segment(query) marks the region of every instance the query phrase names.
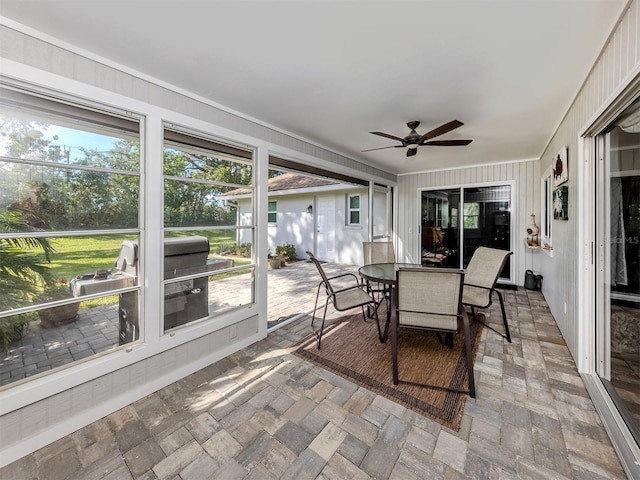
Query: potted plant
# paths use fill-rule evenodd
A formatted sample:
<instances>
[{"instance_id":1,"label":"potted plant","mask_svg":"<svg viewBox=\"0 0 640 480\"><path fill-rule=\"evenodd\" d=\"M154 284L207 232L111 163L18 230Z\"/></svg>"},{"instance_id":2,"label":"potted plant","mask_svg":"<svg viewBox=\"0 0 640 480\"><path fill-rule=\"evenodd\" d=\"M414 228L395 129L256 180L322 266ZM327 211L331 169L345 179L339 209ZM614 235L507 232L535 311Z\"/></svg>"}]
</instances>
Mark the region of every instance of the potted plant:
<instances>
[{"instance_id":1,"label":"potted plant","mask_svg":"<svg viewBox=\"0 0 640 480\"><path fill-rule=\"evenodd\" d=\"M73 322L77 319L79 307L79 302L52 307L38 311L42 328L53 328ZM37 303L45 303L68 298L73 298L69 283L65 279L61 279L55 282L50 282L45 285L43 289L35 298Z\"/></svg>"},{"instance_id":2,"label":"potted plant","mask_svg":"<svg viewBox=\"0 0 640 480\"><path fill-rule=\"evenodd\" d=\"M286 261L295 261L297 257L296 256L296 252L295 245L286 243L276 247L276 255L280 256L281 262L281 266L284 266Z\"/></svg>"},{"instance_id":3,"label":"potted plant","mask_svg":"<svg viewBox=\"0 0 640 480\"><path fill-rule=\"evenodd\" d=\"M272 269L279 269L281 265L281 260L279 256L277 255L273 255L273 254L270 249L268 252L268 258L269 264Z\"/></svg>"}]
</instances>

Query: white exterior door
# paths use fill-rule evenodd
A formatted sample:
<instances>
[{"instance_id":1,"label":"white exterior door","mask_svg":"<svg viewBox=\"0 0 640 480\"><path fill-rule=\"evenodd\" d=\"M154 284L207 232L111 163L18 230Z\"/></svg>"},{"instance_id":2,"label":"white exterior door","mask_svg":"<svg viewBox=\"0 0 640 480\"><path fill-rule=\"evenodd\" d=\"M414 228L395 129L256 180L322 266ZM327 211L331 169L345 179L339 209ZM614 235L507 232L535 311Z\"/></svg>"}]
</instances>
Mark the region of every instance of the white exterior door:
<instances>
[{"instance_id":1,"label":"white exterior door","mask_svg":"<svg viewBox=\"0 0 640 480\"><path fill-rule=\"evenodd\" d=\"M316 255L319 260L335 262L335 200L333 196L318 196L316 206Z\"/></svg>"}]
</instances>

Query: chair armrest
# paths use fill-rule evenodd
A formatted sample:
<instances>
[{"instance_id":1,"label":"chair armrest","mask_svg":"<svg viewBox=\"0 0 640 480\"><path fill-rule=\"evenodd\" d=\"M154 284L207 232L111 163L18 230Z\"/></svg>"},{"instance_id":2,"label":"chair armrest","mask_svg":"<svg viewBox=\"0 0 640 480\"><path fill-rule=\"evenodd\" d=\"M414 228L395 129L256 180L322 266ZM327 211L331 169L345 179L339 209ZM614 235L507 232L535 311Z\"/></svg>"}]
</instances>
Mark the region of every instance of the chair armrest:
<instances>
[{"instance_id":1,"label":"chair armrest","mask_svg":"<svg viewBox=\"0 0 640 480\"><path fill-rule=\"evenodd\" d=\"M359 284L351 287L349 287L343 288L338 290L334 290L334 294L352 290L359 289L364 291L363 288L366 285Z\"/></svg>"},{"instance_id":2,"label":"chair armrest","mask_svg":"<svg viewBox=\"0 0 640 480\"><path fill-rule=\"evenodd\" d=\"M463 285L463 289L466 286L477 288L485 290L492 290L495 288L493 287L480 286L478 285L468 283L464 283Z\"/></svg>"},{"instance_id":3,"label":"chair armrest","mask_svg":"<svg viewBox=\"0 0 640 480\"><path fill-rule=\"evenodd\" d=\"M348 276L352 276L358 284L359 283L361 282L358 282L358 278L355 274L351 273L345 273L343 274L342 274L330 277L327 277L328 280L331 280L339 278Z\"/></svg>"}]
</instances>

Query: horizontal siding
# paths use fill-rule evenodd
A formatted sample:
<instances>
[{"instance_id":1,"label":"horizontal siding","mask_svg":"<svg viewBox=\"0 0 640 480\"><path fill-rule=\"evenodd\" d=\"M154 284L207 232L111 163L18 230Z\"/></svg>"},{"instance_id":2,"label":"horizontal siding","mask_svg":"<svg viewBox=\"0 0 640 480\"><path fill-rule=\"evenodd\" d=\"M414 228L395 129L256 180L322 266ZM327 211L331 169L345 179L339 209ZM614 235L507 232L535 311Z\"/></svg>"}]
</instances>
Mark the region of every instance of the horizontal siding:
<instances>
[{"instance_id":1,"label":"horizontal siding","mask_svg":"<svg viewBox=\"0 0 640 480\"><path fill-rule=\"evenodd\" d=\"M553 258L543 258L542 273L544 275L543 292L553 314L574 358L578 356L578 334L579 330L578 305L579 298L577 289L578 281L580 233L579 229L581 222L587 219L576 218L579 182L576 173L576 163L578 159L578 144L579 134L597 114L607 107L613 98L630 80L630 76L640 68L640 15L638 1L633 1L625 12L598 59L571 107L562 121L541 158L541 171L545 171L551 164L552 159L562 147L568 146L569 158L569 178L568 182L569 198L569 221L554 221L552 226L554 254Z\"/></svg>"}]
</instances>

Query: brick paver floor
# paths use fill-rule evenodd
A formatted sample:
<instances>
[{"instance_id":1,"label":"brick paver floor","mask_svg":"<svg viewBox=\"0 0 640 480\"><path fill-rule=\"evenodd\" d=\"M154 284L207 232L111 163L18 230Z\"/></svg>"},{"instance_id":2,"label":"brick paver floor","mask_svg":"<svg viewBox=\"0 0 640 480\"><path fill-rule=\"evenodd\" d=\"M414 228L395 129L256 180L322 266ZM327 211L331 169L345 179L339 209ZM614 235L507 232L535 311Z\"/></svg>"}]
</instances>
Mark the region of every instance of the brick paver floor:
<instances>
[{"instance_id":1,"label":"brick paver floor","mask_svg":"<svg viewBox=\"0 0 640 480\"><path fill-rule=\"evenodd\" d=\"M622 479L626 477L541 293L521 290L504 292L514 342L510 344L490 330L484 328L474 368L479 396L467 400L460 431L454 431L288 353L286 349L311 332L307 317L270 333L266 338L140 400L0 470L0 478L15 479L221 479L420 479ZM499 324L500 311L488 313L488 319Z\"/></svg>"}]
</instances>

